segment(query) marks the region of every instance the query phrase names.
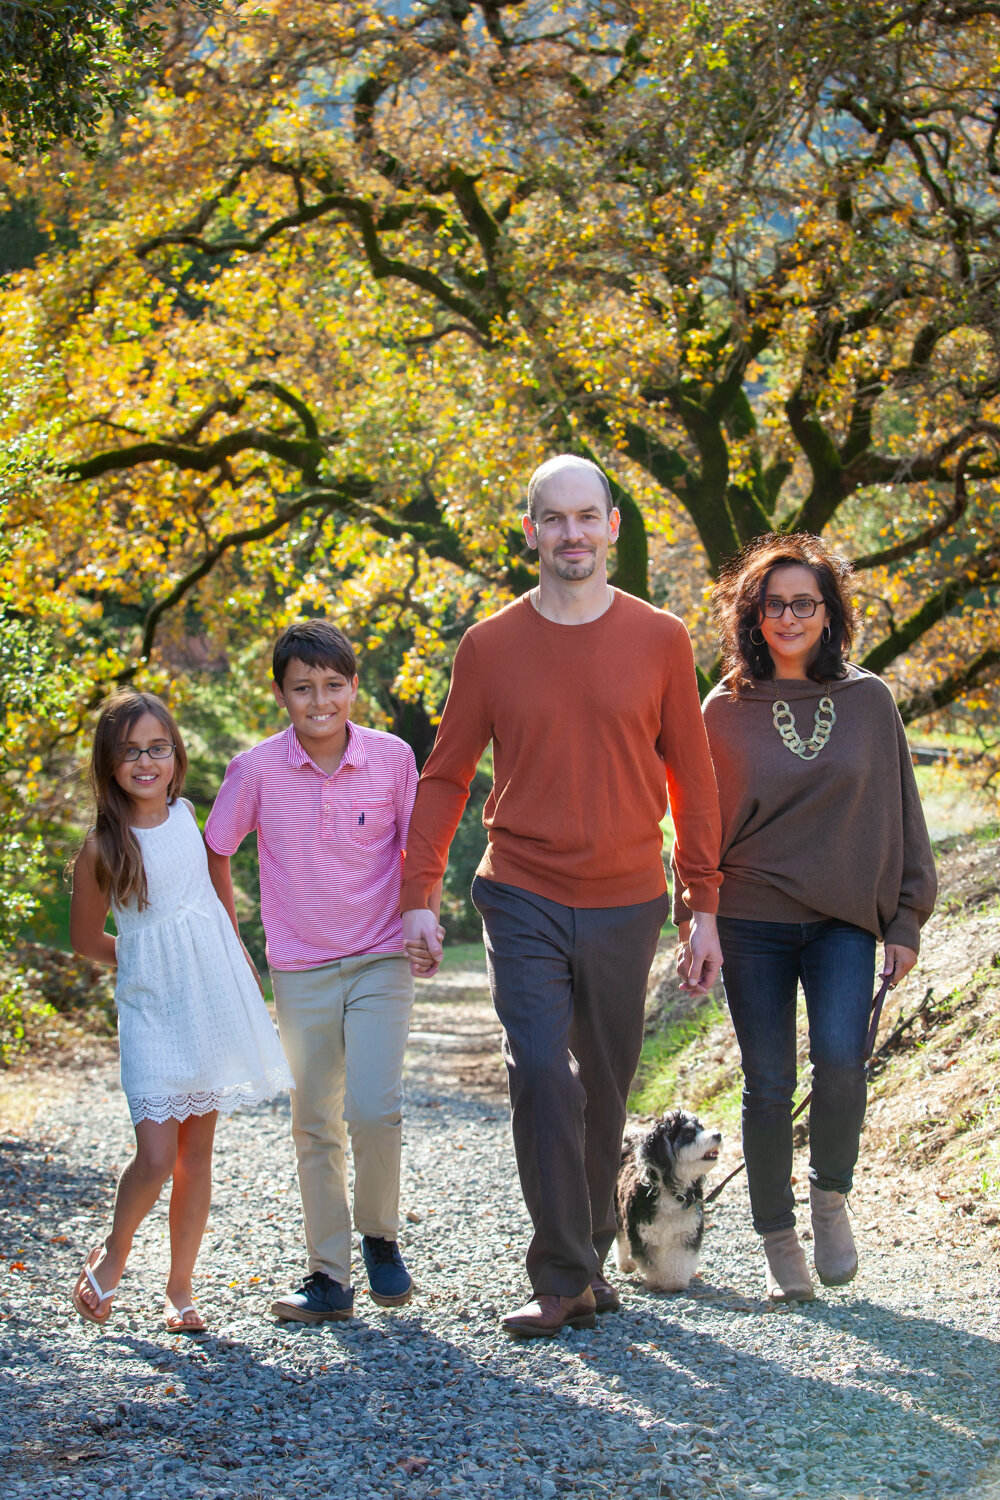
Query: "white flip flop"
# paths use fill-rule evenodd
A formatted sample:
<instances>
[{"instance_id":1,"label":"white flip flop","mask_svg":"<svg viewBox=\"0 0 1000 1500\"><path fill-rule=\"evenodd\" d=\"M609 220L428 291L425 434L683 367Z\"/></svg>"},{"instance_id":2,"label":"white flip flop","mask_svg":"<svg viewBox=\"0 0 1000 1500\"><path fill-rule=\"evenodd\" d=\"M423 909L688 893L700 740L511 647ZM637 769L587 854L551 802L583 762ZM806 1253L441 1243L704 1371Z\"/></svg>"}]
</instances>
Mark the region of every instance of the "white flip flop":
<instances>
[{"instance_id":1,"label":"white flip flop","mask_svg":"<svg viewBox=\"0 0 1000 1500\"><path fill-rule=\"evenodd\" d=\"M165 1311L165 1326L170 1333L198 1333L206 1331L206 1325L198 1308L191 1304L178 1309L169 1303L172 1311ZM187 1313L194 1313L199 1319L197 1324L186 1324L182 1321Z\"/></svg>"},{"instance_id":2,"label":"white flip flop","mask_svg":"<svg viewBox=\"0 0 1000 1500\"><path fill-rule=\"evenodd\" d=\"M95 1258L99 1256L103 1248L99 1246L94 1248L89 1254L77 1279L72 1296L73 1305L82 1318L101 1325L109 1320L112 1310L110 1304L102 1314L100 1311L101 1305L111 1299L118 1290L118 1285L103 1291L94 1274L92 1268ZM87 1282L99 1299L97 1308L92 1308L84 1302L81 1294Z\"/></svg>"}]
</instances>

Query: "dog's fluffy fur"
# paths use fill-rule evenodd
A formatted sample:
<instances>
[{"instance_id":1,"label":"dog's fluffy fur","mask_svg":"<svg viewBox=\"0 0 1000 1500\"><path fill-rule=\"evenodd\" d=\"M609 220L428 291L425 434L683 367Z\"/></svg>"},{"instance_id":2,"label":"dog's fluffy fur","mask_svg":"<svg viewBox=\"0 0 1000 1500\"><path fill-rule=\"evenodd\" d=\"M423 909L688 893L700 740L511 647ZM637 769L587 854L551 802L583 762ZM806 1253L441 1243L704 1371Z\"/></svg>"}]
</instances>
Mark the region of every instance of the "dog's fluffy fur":
<instances>
[{"instance_id":1,"label":"dog's fluffy fur","mask_svg":"<svg viewBox=\"0 0 1000 1500\"><path fill-rule=\"evenodd\" d=\"M641 1271L649 1287L667 1292L686 1289L695 1271L704 1232L703 1181L717 1161L722 1137L720 1131L706 1130L692 1113L677 1109L666 1114L649 1128L634 1128L625 1132L616 1195L617 1224L616 1259L620 1272Z\"/></svg>"}]
</instances>

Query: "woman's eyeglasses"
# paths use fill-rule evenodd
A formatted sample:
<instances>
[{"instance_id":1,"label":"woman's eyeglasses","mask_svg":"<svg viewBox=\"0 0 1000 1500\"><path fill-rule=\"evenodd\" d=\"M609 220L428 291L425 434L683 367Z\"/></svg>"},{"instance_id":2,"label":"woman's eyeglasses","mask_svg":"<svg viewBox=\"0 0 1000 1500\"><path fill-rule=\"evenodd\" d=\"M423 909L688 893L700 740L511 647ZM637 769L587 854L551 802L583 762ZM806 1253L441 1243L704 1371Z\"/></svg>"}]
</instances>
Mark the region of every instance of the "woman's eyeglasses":
<instances>
[{"instance_id":1,"label":"woman's eyeglasses","mask_svg":"<svg viewBox=\"0 0 1000 1500\"><path fill-rule=\"evenodd\" d=\"M768 619L780 619L787 609L791 609L793 616L800 619L804 619L812 617L822 602L807 597L797 598L788 603L776 597L770 597L764 599L763 610L764 617Z\"/></svg>"},{"instance_id":2,"label":"woman's eyeglasses","mask_svg":"<svg viewBox=\"0 0 1000 1500\"><path fill-rule=\"evenodd\" d=\"M173 754L175 747L172 742L163 742L141 749L131 745L119 753L119 760L125 762L137 762L143 754L147 754L153 760L164 760Z\"/></svg>"}]
</instances>

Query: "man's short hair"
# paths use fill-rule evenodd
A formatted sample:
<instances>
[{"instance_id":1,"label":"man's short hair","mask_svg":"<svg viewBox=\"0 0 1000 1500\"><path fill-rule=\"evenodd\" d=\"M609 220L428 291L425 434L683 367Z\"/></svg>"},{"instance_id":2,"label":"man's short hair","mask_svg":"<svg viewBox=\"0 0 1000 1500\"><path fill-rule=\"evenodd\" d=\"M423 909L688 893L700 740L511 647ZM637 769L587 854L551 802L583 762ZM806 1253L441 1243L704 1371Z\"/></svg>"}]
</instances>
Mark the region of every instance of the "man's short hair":
<instances>
[{"instance_id":1,"label":"man's short hair","mask_svg":"<svg viewBox=\"0 0 1000 1500\"><path fill-rule=\"evenodd\" d=\"M315 618L293 623L280 634L273 648L272 667L273 679L280 690L291 659L297 658L310 667L324 667L337 671L350 681L357 675L357 660L353 647L344 633L325 619Z\"/></svg>"},{"instance_id":2,"label":"man's short hair","mask_svg":"<svg viewBox=\"0 0 1000 1500\"><path fill-rule=\"evenodd\" d=\"M536 504L539 493L545 482L556 474L566 469L586 470L598 477L604 493L609 516L615 505L607 475L597 464L581 456L569 454L561 454L548 459L536 469L529 480L527 492L527 513L533 523L536 518Z\"/></svg>"}]
</instances>

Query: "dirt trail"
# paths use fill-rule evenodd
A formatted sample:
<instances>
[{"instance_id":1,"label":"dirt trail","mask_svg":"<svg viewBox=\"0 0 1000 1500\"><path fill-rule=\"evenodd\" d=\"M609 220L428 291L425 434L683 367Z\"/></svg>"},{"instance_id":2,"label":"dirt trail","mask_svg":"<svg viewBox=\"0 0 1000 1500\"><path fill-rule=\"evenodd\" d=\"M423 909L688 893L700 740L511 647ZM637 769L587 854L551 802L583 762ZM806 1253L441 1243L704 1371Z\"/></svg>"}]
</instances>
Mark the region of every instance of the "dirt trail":
<instances>
[{"instance_id":1,"label":"dirt trail","mask_svg":"<svg viewBox=\"0 0 1000 1500\"><path fill-rule=\"evenodd\" d=\"M501 1029L492 1005L484 961L481 969L446 970L430 981L418 981L409 1037L406 1071L408 1079L417 1081L428 1090L439 1088L443 1092L464 1092L477 1099L506 1101L506 1076L500 1053Z\"/></svg>"}]
</instances>

